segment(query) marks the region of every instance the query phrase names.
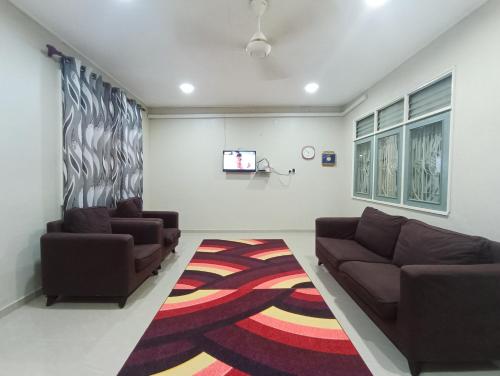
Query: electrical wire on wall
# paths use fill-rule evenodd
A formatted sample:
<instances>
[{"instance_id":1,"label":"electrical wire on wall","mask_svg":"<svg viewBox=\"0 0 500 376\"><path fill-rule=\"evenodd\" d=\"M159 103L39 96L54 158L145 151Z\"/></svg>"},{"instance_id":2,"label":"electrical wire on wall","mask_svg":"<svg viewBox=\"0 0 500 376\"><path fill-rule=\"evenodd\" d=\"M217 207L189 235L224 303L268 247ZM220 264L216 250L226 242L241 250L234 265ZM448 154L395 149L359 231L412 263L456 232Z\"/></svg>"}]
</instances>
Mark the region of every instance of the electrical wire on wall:
<instances>
[{"instance_id":1,"label":"electrical wire on wall","mask_svg":"<svg viewBox=\"0 0 500 376\"><path fill-rule=\"evenodd\" d=\"M294 174L295 173L295 169L289 170L288 173L283 173L277 170L271 166L269 160L266 158L262 158L256 163L257 171L259 171L271 173L282 176L290 176ZM262 166L262 162L264 162L267 164L264 166Z\"/></svg>"}]
</instances>

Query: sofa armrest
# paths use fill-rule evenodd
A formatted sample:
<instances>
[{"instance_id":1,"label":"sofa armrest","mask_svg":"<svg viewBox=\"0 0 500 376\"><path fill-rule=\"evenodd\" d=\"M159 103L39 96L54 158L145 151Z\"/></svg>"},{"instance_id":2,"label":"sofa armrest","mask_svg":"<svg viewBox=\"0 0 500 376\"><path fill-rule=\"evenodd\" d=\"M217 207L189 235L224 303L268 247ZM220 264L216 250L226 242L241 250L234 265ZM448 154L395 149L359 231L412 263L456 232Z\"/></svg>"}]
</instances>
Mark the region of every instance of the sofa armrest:
<instances>
[{"instance_id":1,"label":"sofa armrest","mask_svg":"<svg viewBox=\"0 0 500 376\"><path fill-rule=\"evenodd\" d=\"M500 353L500 264L483 264L479 265L419 265L403 266L401 274L401 293L397 322L402 341L403 350L409 358L420 361L458 361L462 359L463 353L467 353L467 360L496 359Z\"/></svg>"},{"instance_id":2,"label":"sofa armrest","mask_svg":"<svg viewBox=\"0 0 500 376\"><path fill-rule=\"evenodd\" d=\"M336 217L325 217L321 218L316 218L316 237L326 237L344 239L353 239L359 222L359 217L348 218Z\"/></svg>"},{"instance_id":3,"label":"sofa armrest","mask_svg":"<svg viewBox=\"0 0 500 376\"><path fill-rule=\"evenodd\" d=\"M133 236L135 244L162 244L162 233L163 223L161 219L154 219L143 220L140 218L135 219L125 218L112 218L111 221L112 230L113 234L129 234Z\"/></svg>"},{"instance_id":4,"label":"sofa armrest","mask_svg":"<svg viewBox=\"0 0 500 376\"><path fill-rule=\"evenodd\" d=\"M163 220L163 224L164 228L177 228L179 227L178 222L178 212L170 211L143 211L143 218L158 218Z\"/></svg>"},{"instance_id":5,"label":"sofa armrest","mask_svg":"<svg viewBox=\"0 0 500 376\"><path fill-rule=\"evenodd\" d=\"M41 248L42 282L44 293L49 294L59 294L65 291L72 293L92 288L89 284L108 286L110 291L117 295L126 293L128 288L128 277L135 272L133 249L134 245L134 238L130 235L58 233L47 233L40 238ZM88 283L90 275L92 280Z\"/></svg>"}]
</instances>

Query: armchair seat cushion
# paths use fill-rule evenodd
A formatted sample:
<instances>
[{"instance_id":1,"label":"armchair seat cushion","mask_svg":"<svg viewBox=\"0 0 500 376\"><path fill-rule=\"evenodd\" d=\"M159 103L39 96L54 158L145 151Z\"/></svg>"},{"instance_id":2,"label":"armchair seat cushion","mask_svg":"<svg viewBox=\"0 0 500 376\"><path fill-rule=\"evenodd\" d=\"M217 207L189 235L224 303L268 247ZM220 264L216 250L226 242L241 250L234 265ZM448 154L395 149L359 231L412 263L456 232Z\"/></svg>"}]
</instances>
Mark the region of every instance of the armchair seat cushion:
<instances>
[{"instance_id":1,"label":"armchair seat cushion","mask_svg":"<svg viewBox=\"0 0 500 376\"><path fill-rule=\"evenodd\" d=\"M338 269L343 262L352 261L360 261L376 263L391 263L391 260L385 258L369 250L360 244L353 240L329 238L325 237L316 237L317 247L321 252L323 252L331 264Z\"/></svg>"},{"instance_id":2,"label":"armchair seat cushion","mask_svg":"<svg viewBox=\"0 0 500 376\"><path fill-rule=\"evenodd\" d=\"M400 301L400 277L401 269L393 264L372 263L358 262L345 262L340 266L339 270L349 277L350 284L354 293L375 312L382 318L388 320L392 320L396 319L399 301Z\"/></svg>"},{"instance_id":3,"label":"armchair seat cushion","mask_svg":"<svg viewBox=\"0 0 500 376\"><path fill-rule=\"evenodd\" d=\"M135 267L137 273L143 270L156 260L161 258L161 244L145 244L143 245L136 245L133 250L135 262Z\"/></svg>"},{"instance_id":4,"label":"armchair seat cushion","mask_svg":"<svg viewBox=\"0 0 500 376\"><path fill-rule=\"evenodd\" d=\"M163 231L163 237L165 246L169 246L177 242L179 238L181 233L179 229L175 228L164 228Z\"/></svg>"}]
</instances>

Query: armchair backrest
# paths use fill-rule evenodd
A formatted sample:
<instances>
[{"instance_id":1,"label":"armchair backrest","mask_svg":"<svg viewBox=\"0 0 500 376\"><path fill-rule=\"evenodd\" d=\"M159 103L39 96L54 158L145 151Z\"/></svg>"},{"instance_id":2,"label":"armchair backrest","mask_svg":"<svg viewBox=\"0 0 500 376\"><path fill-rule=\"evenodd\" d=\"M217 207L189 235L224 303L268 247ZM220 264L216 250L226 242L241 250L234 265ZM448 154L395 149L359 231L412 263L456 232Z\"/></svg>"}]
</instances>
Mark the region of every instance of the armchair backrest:
<instances>
[{"instance_id":1,"label":"armchair backrest","mask_svg":"<svg viewBox=\"0 0 500 376\"><path fill-rule=\"evenodd\" d=\"M46 227L47 229L47 233L60 232L64 232L64 221L62 220L55 220L57 221L52 221L47 223Z\"/></svg>"}]
</instances>

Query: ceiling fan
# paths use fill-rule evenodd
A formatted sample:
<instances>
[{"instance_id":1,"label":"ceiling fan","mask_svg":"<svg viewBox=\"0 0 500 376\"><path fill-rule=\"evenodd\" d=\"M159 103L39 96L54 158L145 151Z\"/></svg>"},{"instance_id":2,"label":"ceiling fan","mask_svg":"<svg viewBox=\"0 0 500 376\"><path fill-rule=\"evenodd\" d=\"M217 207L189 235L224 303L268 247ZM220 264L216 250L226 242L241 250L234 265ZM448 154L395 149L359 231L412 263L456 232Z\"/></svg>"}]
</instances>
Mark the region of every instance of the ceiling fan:
<instances>
[{"instance_id":1,"label":"ceiling fan","mask_svg":"<svg viewBox=\"0 0 500 376\"><path fill-rule=\"evenodd\" d=\"M263 58L267 57L271 53L272 47L264 33L261 30L261 20L268 6L268 0L251 0L250 4L257 17L257 31L253 35L247 45L245 50L249 56L259 58Z\"/></svg>"},{"instance_id":2,"label":"ceiling fan","mask_svg":"<svg viewBox=\"0 0 500 376\"><path fill-rule=\"evenodd\" d=\"M277 64L276 57L270 56L272 48L270 41L263 32L261 28L262 22L262 18L269 5L269 0L250 0L251 7L257 18L257 30L246 45L245 50L250 57L255 58L255 63L259 77L265 80L280 80L288 78L290 76L281 65Z\"/></svg>"}]
</instances>

